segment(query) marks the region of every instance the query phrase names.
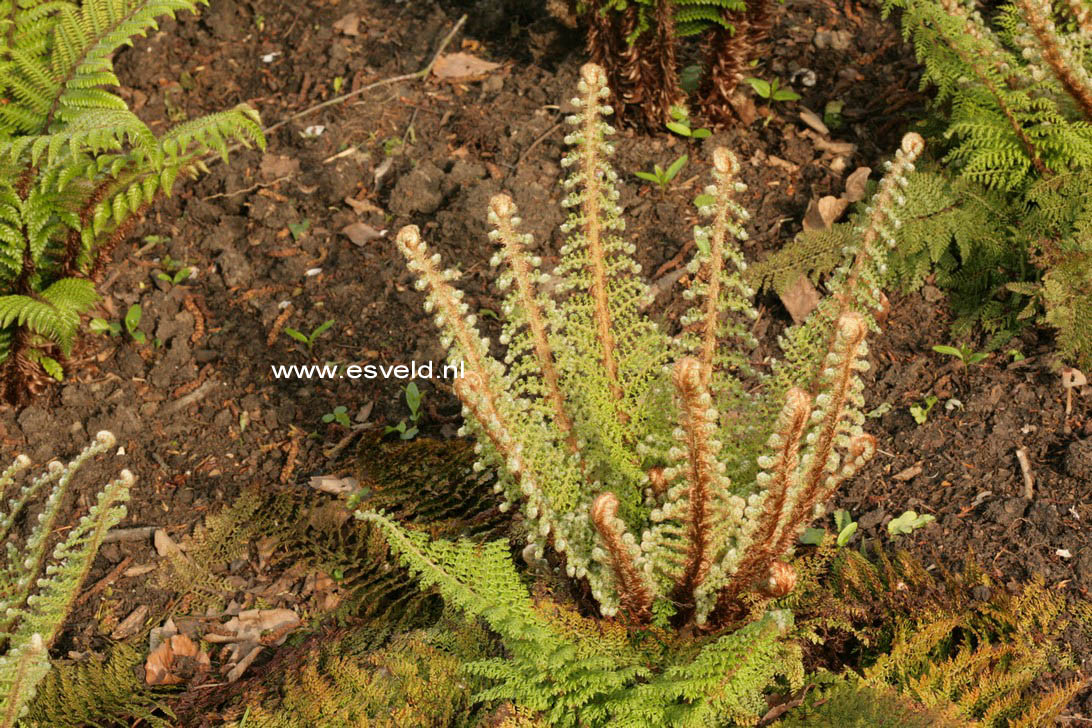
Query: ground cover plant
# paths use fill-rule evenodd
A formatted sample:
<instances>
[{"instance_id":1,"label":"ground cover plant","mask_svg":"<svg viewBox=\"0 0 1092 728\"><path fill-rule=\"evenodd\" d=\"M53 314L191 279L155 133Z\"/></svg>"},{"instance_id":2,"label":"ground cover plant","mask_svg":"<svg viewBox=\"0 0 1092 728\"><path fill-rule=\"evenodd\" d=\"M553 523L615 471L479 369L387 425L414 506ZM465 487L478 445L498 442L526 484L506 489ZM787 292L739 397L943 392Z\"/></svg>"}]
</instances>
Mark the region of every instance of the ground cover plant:
<instances>
[{"instance_id":1,"label":"ground cover plant","mask_svg":"<svg viewBox=\"0 0 1092 728\"><path fill-rule=\"evenodd\" d=\"M112 429L136 480L127 515L92 562L84 590L49 651L53 664L23 722L41 725L292 725L301 710L340 710L344 718L546 726L529 708L468 700L497 682L454 669L456 663L512 657L492 634L458 616L437 623L443 600L414 586L376 526L356 522L331 493L363 488L361 508L385 508L391 520L441 540L509 540L519 580L552 624L577 614L601 644L603 617L590 593L572 583L547 538L525 551L523 500L500 513L489 467L473 474L473 440L455 437L463 418L450 381L417 379L416 407L407 407L408 380L287 379L269 375L271 365L438 362L444 355L393 233L414 223L433 252L465 272L458 283L484 337L499 340L505 295L493 289L485 212L492 196L508 190L546 272L561 261L560 156L570 93L586 55L583 36L555 23L538 3L480 0L397 3L344 0L299 5L219 0L197 15L183 13L111 56L122 86L111 89L158 135L176 124L246 102L270 122L265 153L247 149L143 209L99 273L96 334L77 337L60 383L23 408L0 408L0 450L45 458L79 453L91 432ZM792 612L793 626L777 642L801 647L805 694L775 678L764 719L858 723L891 716L983 720L989 708L956 678L981 673L1013 707L999 721L1013 723L1066 692L1092 668L1076 608L1092 574L1088 398L1075 375L1059 386L1051 330L1029 323L1009 345L972 366L933 347L983 352L983 342L950 335L950 304L935 279L908 296L891 292L883 328L869 336L863 428L876 438L876 454L832 496L840 549L821 541L830 516L814 522L789 558L797 588L773 600L759 580L737 605L735 621L644 626L702 648L771 612ZM701 250L690 232L718 147L730 148L739 161L737 203L751 213L739 247L751 273L806 223L830 219L829 197L869 195L902 135L925 111L913 50L872 4L788 2L771 5L772 43L749 75L802 97L771 107L747 86L732 97L739 121L721 129L690 98L690 128L714 130L698 139L656 124L612 136L625 238L652 294L642 313L672 333L695 302L676 294L704 283L685 266ZM237 612L292 611L302 623L279 645L271 632L248 668L237 664L238 647L220 642ZM779 297L760 292L749 328L759 347L738 349L761 375L790 317ZM86 462L51 532L62 540L114 472L101 462ZM1026 633L1013 632L1004 597L1025 594L1039 605L1064 597L1066 652L1053 649L1057 621L1028 618ZM177 684L149 685L148 660L168 620L192 639L194 652L167 668ZM883 573L859 569L867 597L847 582L848 565L824 570L813 563L825 548L844 561L863 552ZM940 637L926 659L880 674L869 670L901 645L925 646ZM662 191L632 177L684 156L688 161ZM974 551L982 576L950 584L940 575ZM886 572L879 554L894 544L911 552L919 565ZM701 48L682 43L676 60L689 91ZM644 667L657 674L668 662L637 626L637 647L655 653ZM1085 687L1059 713L1068 721L1089 713ZM673 410L670 372L661 375L665 421ZM434 690L452 689L450 705L417 680L435 671ZM915 635L935 615L951 632ZM284 330L309 334L335 321L306 347ZM460 654L460 621L476 644ZM937 401L920 426L911 409ZM399 469L398 486L370 471ZM904 510L929 524L909 529Z\"/></svg>"},{"instance_id":2,"label":"ground cover plant","mask_svg":"<svg viewBox=\"0 0 1092 728\"><path fill-rule=\"evenodd\" d=\"M245 105L181 124L158 137L110 87L120 84L113 70L112 53L157 26L158 18L198 8L199 0L84 0L64 2L12 2L0 3L0 399L23 402L50 379L64 379L63 359L70 354L82 316L98 299L93 280L103 258L123 239L133 219L159 195L170 193L179 174L207 169L201 157L214 150L227 160L230 140L265 146L256 112Z\"/></svg>"}]
</instances>

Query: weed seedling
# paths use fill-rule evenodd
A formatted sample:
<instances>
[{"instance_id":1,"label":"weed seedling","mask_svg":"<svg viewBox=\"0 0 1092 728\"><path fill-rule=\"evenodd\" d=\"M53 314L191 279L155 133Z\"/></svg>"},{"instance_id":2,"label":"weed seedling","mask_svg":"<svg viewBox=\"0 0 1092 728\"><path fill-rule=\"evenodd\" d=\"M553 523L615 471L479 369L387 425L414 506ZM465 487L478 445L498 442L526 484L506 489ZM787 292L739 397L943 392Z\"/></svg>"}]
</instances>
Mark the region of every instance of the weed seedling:
<instances>
[{"instance_id":1,"label":"weed seedling","mask_svg":"<svg viewBox=\"0 0 1092 728\"><path fill-rule=\"evenodd\" d=\"M753 76L743 79L752 87L756 94L767 101L770 112L775 103L800 100L801 96L790 89L781 87L779 80L775 78L771 83ZM768 124L773 114L765 116L764 126Z\"/></svg>"},{"instance_id":2,"label":"weed seedling","mask_svg":"<svg viewBox=\"0 0 1092 728\"><path fill-rule=\"evenodd\" d=\"M858 528L857 522L852 519L848 510L839 509L834 512L835 527L837 534L836 543L839 548L844 547L851 539ZM800 539L802 544L819 546L822 542L826 535L826 530L821 528L806 528Z\"/></svg>"},{"instance_id":3,"label":"weed seedling","mask_svg":"<svg viewBox=\"0 0 1092 728\"><path fill-rule=\"evenodd\" d=\"M294 241L297 242L306 234L310 227L310 223L309 219L305 218L299 222L289 223L288 227Z\"/></svg>"},{"instance_id":4,"label":"weed seedling","mask_svg":"<svg viewBox=\"0 0 1092 728\"><path fill-rule=\"evenodd\" d=\"M309 351L312 349L314 341L322 334L332 327L335 321L334 319L328 319L317 327L309 334L305 334L300 331L290 327L285 327L284 333L297 341L306 345Z\"/></svg>"},{"instance_id":5,"label":"weed seedling","mask_svg":"<svg viewBox=\"0 0 1092 728\"><path fill-rule=\"evenodd\" d=\"M339 405L330 412L322 416L322 422L328 424L335 422L344 427L348 428L352 425L347 412L347 407Z\"/></svg>"},{"instance_id":6,"label":"weed seedling","mask_svg":"<svg viewBox=\"0 0 1092 728\"><path fill-rule=\"evenodd\" d=\"M688 109L684 106L679 105L671 106L670 113L673 120L666 123L666 127L674 133L687 138L698 140L710 137L712 133L709 129L705 128L692 129L691 127Z\"/></svg>"},{"instance_id":7,"label":"weed seedling","mask_svg":"<svg viewBox=\"0 0 1092 728\"><path fill-rule=\"evenodd\" d=\"M666 187L677 175L688 162L688 155L684 154L674 161L666 170L655 164L652 172L645 172L641 171L634 173L640 179L655 183L659 187L661 195L666 191Z\"/></svg>"},{"instance_id":8,"label":"weed seedling","mask_svg":"<svg viewBox=\"0 0 1092 728\"><path fill-rule=\"evenodd\" d=\"M975 352L970 347L966 346L955 347L946 345L934 345L931 350L939 353L955 357L961 361L965 368L971 365L978 364L990 356L989 352Z\"/></svg>"},{"instance_id":9,"label":"weed seedling","mask_svg":"<svg viewBox=\"0 0 1092 728\"><path fill-rule=\"evenodd\" d=\"M123 320L125 329L132 339L139 344L144 344L146 340L145 334L138 329L142 315L142 307L138 304L133 304L128 310Z\"/></svg>"},{"instance_id":10,"label":"weed seedling","mask_svg":"<svg viewBox=\"0 0 1092 728\"><path fill-rule=\"evenodd\" d=\"M939 399L934 395L929 395L924 399L922 404L909 406L909 410L917 424L921 425L927 422L929 413Z\"/></svg>"},{"instance_id":11,"label":"weed seedling","mask_svg":"<svg viewBox=\"0 0 1092 728\"><path fill-rule=\"evenodd\" d=\"M927 514L919 514L912 510L908 510L888 523L887 528L889 535L894 536L909 534L935 520L934 516Z\"/></svg>"},{"instance_id":12,"label":"weed seedling","mask_svg":"<svg viewBox=\"0 0 1092 728\"><path fill-rule=\"evenodd\" d=\"M389 434L395 432L399 433L400 439L405 440L412 439L418 432L418 426L421 415L421 404L422 396L415 382L411 382L404 388L404 395L406 403L410 411L410 424L404 419L396 426L387 426L383 434Z\"/></svg>"},{"instance_id":13,"label":"weed seedling","mask_svg":"<svg viewBox=\"0 0 1092 728\"><path fill-rule=\"evenodd\" d=\"M193 273L193 268L186 266L183 262L172 259L170 255L165 255L162 261L162 264L165 270L157 272L155 277L169 284L176 285L181 283L188 279Z\"/></svg>"}]
</instances>

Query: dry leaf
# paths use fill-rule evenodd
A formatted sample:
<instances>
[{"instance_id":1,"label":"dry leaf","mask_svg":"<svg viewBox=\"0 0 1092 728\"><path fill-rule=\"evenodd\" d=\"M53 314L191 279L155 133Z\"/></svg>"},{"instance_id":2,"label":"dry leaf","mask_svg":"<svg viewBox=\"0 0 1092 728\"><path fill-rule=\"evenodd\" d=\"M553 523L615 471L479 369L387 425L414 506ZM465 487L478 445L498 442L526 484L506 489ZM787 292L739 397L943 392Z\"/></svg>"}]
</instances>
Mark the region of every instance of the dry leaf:
<instances>
[{"instance_id":1,"label":"dry leaf","mask_svg":"<svg viewBox=\"0 0 1092 728\"><path fill-rule=\"evenodd\" d=\"M892 476L895 480L902 481L907 481L915 477L923 472L923 467L919 464L915 464L915 465L905 469Z\"/></svg>"},{"instance_id":2,"label":"dry leaf","mask_svg":"<svg viewBox=\"0 0 1092 728\"><path fill-rule=\"evenodd\" d=\"M289 609L270 609L268 610L246 610L217 628L215 632L210 632L203 637L207 642L220 643L230 643L250 641L255 642L267 642L271 644L281 644L287 637L288 633L303 623L296 613Z\"/></svg>"},{"instance_id":3,"label":"dry leaf","mask_svg":"<svg viewBox=\"0 0 1092 728\"><path fill-rule=\"evenodd\" d=\"M340 478L328 475L312 476L309 483L311 488L323 492L335 495L342 495L355 491L359 486L359 481L351 477Z\"/></svg>"},{"instance_id":4,"label":"dry leaf","mask_svg":"<svg viewBox=\"0 0 1092 728\"><path fill-rule=\"evenodd\" d=\"M748 126L754 122L758 117L756 107L751 94L746 94L738 90L729 97L728 101L733 110L739 117L744 126Z\"/></svg>"},{"instance_id":5,"label":"dry leaf","mask_svg":"<svg viewBox=\"0 0 1092 728\"><path fill-rule=\"evenodd\" d=\"M357 214L374 213L381 215L385 214L384 210L376 205L367 200L358 200L352 197L345 197L344 202L350 206Z\"/></svg>"},{"instance_id":6,"label":"dry leaf","mask_svg":"<svg viewBox=\"0 0 1092 728\"><path fill-rule=\"evenodd\" d=\"M432 70L436 77L442 80L457 81L477 80L500 67L500 64L492 63L478 58L469 54L461 52L441 55L434 64Z\"/></svg>"},{"instance_id":7,"label":"dry leaf","mask_svg":"<svg viewBox=\"0 0 1092 728\"><path fill-rule=\"evenodd\" d=\"M281 155L276 155L267 153L263 155L260 165L259 174L263 180L268 181L285 177L289 177L299 172L300 164L299 160L292 157Z\"/></svg>"},{"instance_id":8,"label":"dry leaf","mask_svg":"<svg viewBox=\"0 0 1092 728\"><path fill-rule=\"evenodd\" d=\"M111 639L118 640L123 640L136 634L143 625L144 620L149 610L146 605L141 605L134 610L120 623L114 629L110 635Z\"/></svg>"},{"instance_id":9,"label":"dry leaf","mask_svg":"<svg viewBox=\"0 0 1092 728\"><path fill-rule=\"evenodd\" d=\"M382 238L387 234L387 229L378 230L367 224L361 222L357 222L348 225L341 229L341 233L347 236L355 246L362 246L371 241L377 239Z\"/></svg>"},{"instance_id":10,"label":"dry leaf","mask_svg":"<svg viewBox=\"0 0 1092 728\"><path fill-rule=\"evenodd\" d=\"M174 542L164 529L157 529L154 533L154 545L159 555L163 557L177 555L181 555L181 551L177 544Z\"/></svg>"},{"instance_id":11,"label":"dry leaf","mask_svg":"<svg viewBox=\"0 0 1092 728\"><path fill-rule=\"evenodd\" d=\"M781 301L792 317L794 322L798 324L804 320L818 304L820 299L819 293L806 275L801 274L794 284L779 295Z\"/></svg>"},{"instance_id":12,"label":"dry leaf","mask_svg":"<svg viewBox=\"0 0 1092 728\"><path fill-rule=\"evenodd\" d=\"M812 200L805 214L802 224L805 231L829 229L834 222L841 216L849 204L847 199L830 196L825 196L817 200Z\"/></svg>"},{"instance_id":13,"label":"dry leaf","mask_svg":"<svg viewBox=\"0 0 1092 728\"><path fill-rule=\"evenodd\" d=\"M347 36L359 37L359 27L360 18L357 13L349 13L333 23L332 28Z\"/></svg>"},{"instance_id":14,"label":"dry leaf","mask_svg":"<svg viewBox=\"0 0 1092 728\"><path fill-rule=\"evenodd\" d=\"M179 684L207 672L211 666L208 654L200 651L195 643L185 635L178 634L171 637L150 653L145 663L145 681L148 686Z\"/></svg>"},{"instance_id":15,"label":"dry leaf","mask_svg":"<svg viewBox=\"0 0 1092 728\"><path fill-rule=\"evenodd\" d=\"M869 167L859 167L846 178L844 198L850 203L860 201L866 197L866 188L871 170Z\"/></svg>"}]
</instances>

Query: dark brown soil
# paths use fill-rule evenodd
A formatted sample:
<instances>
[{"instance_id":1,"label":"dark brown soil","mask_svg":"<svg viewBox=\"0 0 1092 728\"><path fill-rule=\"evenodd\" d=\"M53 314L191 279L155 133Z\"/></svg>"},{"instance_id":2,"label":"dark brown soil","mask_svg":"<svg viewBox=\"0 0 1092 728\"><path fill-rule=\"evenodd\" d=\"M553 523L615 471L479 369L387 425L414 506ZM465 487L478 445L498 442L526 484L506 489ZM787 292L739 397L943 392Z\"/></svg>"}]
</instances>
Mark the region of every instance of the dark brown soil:
<instances>
[{"instance_id":1,"label":"dark brown soil","mask_svg":"<svg viewBox=\"0 0 1092 728\"><path fill-rule=\"evenodd\" d=\"M25 451L37 460L73 454L99 429L113 429L127 454L89 472L72 514L82 513L110 467L128 467L140 477L125 526L160 526L178 538L249 485L297 487L330 467L323 453L348 431L321 418L339 405L377 428L408 418L400 380L285 380L272 377L271 365L333 362L385 364L442 361L444 355L391 237L402 225L415 223L446 262L460 266L469 304L499 310L490 282L484 211L491 194L511 193L550 263L557 256L562 114L584 57L580 37L547 17L537 4L497 0L433 2L218 0L199 17L184 15L119 54L117 66L133 108L156 128L246 101L271 125L343 92L424 67L463 11L470 20L449 46L504 65L481 82L457 84L418 80L385 85L288 122L270 135L267 152L243 151L155 207L106 269L99 315L118 322L131 304L141 304L147 344L86 334L68 368L68 380L21 411L0 411L4 452ZM936 515L936 524L901 539L928 557L959 562L971 549L1003 583L1041 573L1051 585L1087 597L1092 581L1092 509L1085 494L1092 466L1090 403L1079 398L1067 422L1059 377L1048 369L1050 342L1029 331L1020 347L1027 359L1012 365L999 354L965 372L929 348L948 341L945 301L898 297L886 330L874 343L875 386L868 390L869 407L892 406L867 426L879 441L880 455L836 500L859 519L864 536L886 538L885 521L909 508ZM878 169L922 105L912 55L871 5L790 0L781 8L769 52L754 75L796 80L802 104L821 114L827 100L843 100L846 126L832 135L857 147L842 158L819 148L798 118L799 104L777 105L769 121L719 131L700 144L669 135L620 134L615 164L625 181L621 199L640 261L651 278L668 281L684 259L695 217L690 201L707 182L712 148L726 144L740 157L752 221L746 254L755 260L794 235L810 199L841 193L845 176L861 165ZM425 405L422 433L453 437L459 409L446 382L419 379ZM139 575L114 582L111 610L123 616L140 604L163 606L174 598ZM100 593L74 613L61 651L101 648ZM151 541L108 545L97 560L90 584L129 556L137 565L157 560ZM691 161L663 196L631 176L685 153ZM274 329L290 327L306 333L331 318L334 324L310 349ZM169 257L197 271L177 286L159 279ZM925 425L916 424L907 408L931 393L941 398ZM1033 498L1027 501L1015 450L1026 448L1034 474ZM356 245L342 230L360 222L383 234ZM345 35L332 25L352 12L359 15L358 36ZM788 319L775 297L765 299L765 313L779 325ZM1092 667L1092 652L1084 644L1085 669ZM945 410L952 397L963 407Z\"/></svg>"}]
</instances>

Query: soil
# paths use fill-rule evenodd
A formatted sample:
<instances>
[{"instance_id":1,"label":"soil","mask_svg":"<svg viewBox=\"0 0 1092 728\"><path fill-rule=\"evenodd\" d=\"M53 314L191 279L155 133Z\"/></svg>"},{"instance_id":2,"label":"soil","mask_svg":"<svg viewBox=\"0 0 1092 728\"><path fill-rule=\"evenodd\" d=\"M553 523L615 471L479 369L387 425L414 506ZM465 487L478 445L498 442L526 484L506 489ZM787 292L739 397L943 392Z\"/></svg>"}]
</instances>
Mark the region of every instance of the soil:
<instances>
[{"instance_id":1,"label":"soil","mask_svg":"<svg viewBox=\"0 0 1092 728\"><path fill-rule=\"evenodd\" d=\"M322 417L342 405L355 425L383 428L410 419L401 380L277 379L270 366L328 362L390 365L442 361L444 354L392 237L401 226L413 223L448 264L459 264L469 305L499 311L488 263L486 201L500 190L512 194L548 265L557 257L563 116L584 55L580 36L547 16L539 4L496 0L433 2L219 0L197 17L184 13L117 55L117 69L132 108L156 129L245 101L259 110L266 125L289 120L269 135L266 152L241 150L155 206L106 268L97 315L114 322L139 303L145 342L85 334L67 368L67 380L23 409L0 412L4 452L25 452L37 461L74 454L100 428L114 431L126 454L88 469L72 507L73 519L85 512L101 481L124 465L139 477L123 527L157 526L179 539L249 486L305 489L309 476L331 471L326 451L349 432ZM872 464L837 496L834 506L851 510L865 537L887 539L885 523L909 508L935 516L935 523L898 540L932 561L958 563L972 550L1002 584L1042 575L1055 588L1086 597L1092 584L1092 507L1083 495L1092 472L1092 402L1078 396L1069 417L1047 334L1029 329L1017 346L1025 358L1015 363L1000 354L968 369L930 349L947 341L948 312L939 290L896 297L885 331L874 340L868 408L891 407L867 424L880 449ZM793 237L811 199L842 193L845 177L860 165L878 169L923 107L912 53L872 5L790 0L781 7L770 47L754 74L792 82L802 100L695 143L669 134L619 133L615 165L624 179L621 201L643 270L670 290L691 245L692 199L708 181L712 148L725 144L738 155L749 190L740 201L753 213L744 253L754 261ZM103 609L123 617L142 604L164 609L175 597L147 576L116 577L75 611L57 653L87 653L104 645ZM338 94L423 68L464 12L469 20L449 47L501 64L481 81L452 83L433 78L380 85L345 102L295 116ZM446 381L417 379L423 399L422 435L454 437L460 410ZM849 154L819 143L797 116L801 105L821 114L829 100L842 100L845 125L831 135L854 146ZM88 585L115 571L119 563L153 564L158 558L150 540L109 544L98 557ZM632 172L666 165L685 152L690 162L665 194L637 181ZM775 296L762 299L771 337L789 318ZM680 312L678 290L657 301L670 327ZM290 327L306 335L328 320L334 323L308 347L285 334ZM908 408L931 394L940 400L921 425ZM1029 500L1015 452L1025 449L1034 481ZM189 266L194 275L176 284L156 276ZM1085 643L1078 659L1092 669L1092 649Z\"/></svg>"}]
</instances>

